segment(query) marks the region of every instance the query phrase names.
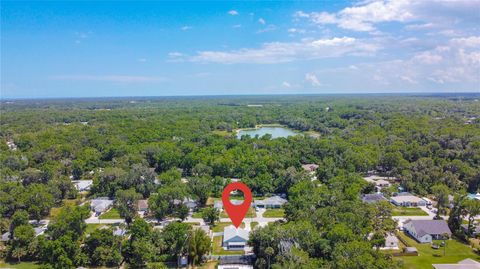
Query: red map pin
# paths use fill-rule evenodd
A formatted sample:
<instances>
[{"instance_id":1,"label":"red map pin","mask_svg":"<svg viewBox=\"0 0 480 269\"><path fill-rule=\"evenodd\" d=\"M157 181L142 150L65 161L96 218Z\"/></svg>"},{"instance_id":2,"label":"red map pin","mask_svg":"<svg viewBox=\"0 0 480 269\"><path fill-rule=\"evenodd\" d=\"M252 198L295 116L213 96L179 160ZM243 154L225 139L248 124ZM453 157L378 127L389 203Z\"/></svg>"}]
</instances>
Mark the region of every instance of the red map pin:
<instances>
[{"instance_id":1,"label":"red map pin","mask_svg":"<svg viewBox=\"0 0 480 269\"><path fill-rule=\"evenodd\" d=\"M237 228L239 227L247 213L250 207L252 200L252 195L251 191L248 186L243 183L239 182L233 182L225 187L222 193L222 199L223 205L233 224ZM244 195L244 199L243 203L239 205L235 205L230 202L230 193L235 190L239 190L242 191Z\"/></svg>"}]
</instances>

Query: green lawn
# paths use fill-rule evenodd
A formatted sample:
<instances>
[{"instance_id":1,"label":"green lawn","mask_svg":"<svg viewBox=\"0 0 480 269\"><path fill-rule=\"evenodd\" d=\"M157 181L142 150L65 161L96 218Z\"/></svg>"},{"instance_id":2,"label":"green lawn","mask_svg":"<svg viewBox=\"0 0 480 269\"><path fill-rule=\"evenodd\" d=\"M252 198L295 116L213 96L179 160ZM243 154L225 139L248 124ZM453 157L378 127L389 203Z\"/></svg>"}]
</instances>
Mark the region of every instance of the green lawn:
<instances>
[{"instance_id":1,"label":"green lawn","mask_svg":"<svg viewBox=\"0 0 480 269\"><path fill-rule=\"evenodd\" d=\"M121 219L121 218L117 209L115 208L111 208L110 210L104 213L99 216L99 219Z\"/></svg>"},{"instance_id":2,"label":"green lawn","mask_svg":"<svg viewBox=\"0 0 480 269\"><path fill-rule=\"evenodd\" d=\"M446 255L443 256L444 251L443 247L437 250L431 248L431 244L421 244L403 233L399 233L400 236L408 242L411 246L416 247L419 253L419 256L410 256L396 257L395 259L403 260L405 269L432 268L432 264L441 263L456 263L464 259L469 258L480 261L480 256L474 253L470 246L464 244L454 239L447 240ZM443 240L434 240L434 243L439 244Z\"/></svg>"},{"instance_id":3,"label":"green lawn","mask_svg":"<svg viewBox=\"0 0 480 269\"><path fill-rule=\"evenodd\" d=\"M392 216L428 216L428 213L427 213L421 209L416 207L395 207L392 212Z\"/></svg>"},{"instance_id":4,"label":"green lawn","mask_svg":"<svg viewBox=\"0 0 480 269\"><path fill-rule=\"evenodd\" d=\"M250 207L248 212L247 213L245 217L250 218L252 218L256 217L256 213L254 208ZM228 218L228 214L224 211L223 210L220 214L220 218Z\"/></svg>"},{"instance_id":5,"label":"green lawn","mask_svg":"<svg viewBox=\"0 0 480 269\"><path fill-rule=\"evenodd\" d=\"M236 250L234 251L224 250L221 245L222 245L222 236L215 236L213 239L213 255L235 255L244 254L244 251Z\"/></svg>"},{"instance_id":6,"label":"green lawn","mask_svg":"<svg viewBox=\"0 0 480 269\"><path fill-rule=\"evenodd\" d=\"M87 226L85 230L86 235L87 234L90 234L97 229L98 229L103 226L109 226L106 224L87 224Z\"/></svg>"},{"instance_id":7,"label":"green lawn","mask_svg":"<svg viewBox=\"0 0 480 269\"><path fill-rule=\"evenodd\" d=\"M252 221L250 225L252 230L256 227L259 223L255 221L253 221L253 223Z\"/></svg>"},{"instance_id":8,"label":"green lawn","mask_svg":"<svg viewBox=\"0 0 480 269\"><path fill-rule=\"evenodd\" d=\"M5 263L4 261L0 261L0 268L8 268L23 269L27 269L38 268L40 265L38 263L30 262L10 263Z\"/></svg>"},{"instance_id":9,"label":"green lawn","mask_svg":"<svg viewBox=\"0 0 480 269\"><path fill-rule=\"evenodd\" d=\"M263 217L268 218L283 218L285 213L284 214L284 209L280 208L281 209L267 209L263 215Z\"/></svg>"},{"instance_id":10,"label":"green lawn","mask_svg":"<svg viewBox=\"0 0 480 269\"><path fill-rule=\"evenodd\" d=\"M230 225L234 225L230 222L217 222L212 229L212 232L223 232L224 228ZM243 223L239 226L242 228L246 227L245 226L245 223Z\"/></svg>"}]
</instances>

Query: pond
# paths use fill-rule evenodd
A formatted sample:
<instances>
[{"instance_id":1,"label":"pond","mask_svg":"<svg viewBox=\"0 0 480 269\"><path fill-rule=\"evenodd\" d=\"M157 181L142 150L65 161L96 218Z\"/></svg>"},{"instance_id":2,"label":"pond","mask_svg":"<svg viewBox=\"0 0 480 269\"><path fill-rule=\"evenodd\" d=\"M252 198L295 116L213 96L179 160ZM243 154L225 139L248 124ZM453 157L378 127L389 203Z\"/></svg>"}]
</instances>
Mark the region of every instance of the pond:
<instances>
[{"instance_id":1,"label":"pond","mask_svg":"<svg viewBox=\"0 0 480 269\"><path fill-rule=\"evenodd\" d=\"M298 133L289 128L278 126L261 126L263 127L252 129L242 129L237 132L237 138L241 139L241 136L246 135L248 135L253 138L257 135L261 137L266 134L270 134L273 138L287 137L297 135Z\"/></svg>"}]
</instances>

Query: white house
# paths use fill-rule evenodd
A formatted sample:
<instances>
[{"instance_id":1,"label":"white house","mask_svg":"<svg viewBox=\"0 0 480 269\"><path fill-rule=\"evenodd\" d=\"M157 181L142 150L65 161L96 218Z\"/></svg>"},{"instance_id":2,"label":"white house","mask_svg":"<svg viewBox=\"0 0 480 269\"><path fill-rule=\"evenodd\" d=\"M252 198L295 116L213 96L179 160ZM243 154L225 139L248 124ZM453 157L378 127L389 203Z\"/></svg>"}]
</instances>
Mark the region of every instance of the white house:
<instances>
[{"instance_id":1,"label":"white house","mask_svg":"<svg viewBox=\"0 0 480 269\"><path fill-rule=\"evenodd\" d=\"M222 245L224 249L229 250L244 250L245 247L248 240L249 233L247 230L240 228L236 228L232 225L228 225L230 226L225 227L223 237L223 243Z\"/></svg>"},{"instance_id":2,"label":"white house","mask_svg":"<svg viewBox=\"0 0 480 269\"><path fill-rule=\"evenodd\" d=\"M480 263L472 259L468 258L461 261L456 264L432 264L433 268L436 269L480 269Z\"/></svg>"},{"instance_id":3,"label":"white house","mask_svg":"<svg viewBox=\"0 0 480 269\"><path fill-rule=\"evenodd\" d=\"M370 183L373 183L378 189L390 187L391 185L391 184L387 177L383 177L375 175L371 175L371 176L364 177L364 180Z\"/></svg>"},{"instance_id":4,"label":"white house","mask_svg":"<svg viewBox=\"0 0 480 269\"><path fill-rule=\"evenodd\" d=\"M223 202L221 201L217 201L215 202L214 203L214 208L218 209L220 211L224 210L223 209ZM243 200L237 200L233 199L235 200L230 200L230 203L234 205L239 205L243 203Z\"/></svg>"},{"instance_id":5,"label":"white house","mask_svg":"<svg viewBox=\"0 0 480 269\"><path fill-rule=\"evenodd\" d=\"M409 193L401 193L396 196L392 196L390 199L391 203L392 203L397 206L413 207L418 206L426 206L427 202L423 199L416 196L412 195Z\"/></svg>"},{"instance_id":6,"label":"white house","mask_svg":"<svg viewBox=\"0 0 480 269\"><path fill-rule=\"evenodd\" d=\"M93 180L73 180L72 182L77 190L77 191L81 192L85 191L89 191L91 187L93 184Z\"/></svg>"},{"instance_id":7,"label":"white house","mask_svg":"<svg viewBox=\"0 0 480 269\"><path fill-rule=\"evenodd\" d=\"M442 235L447 234L449 238L451 236L451 232L445 220L414 220L408 219L403 225L406 232L416 239L419 243L430 243L434 240L447 239Z\"/></svg>"},{"instance_id":8,"label":"white house","mask_svg":"<svg viewBox=\"0 0 480 269\"><path fill-rule=\"evenodd\" d=\"M105 212L113 205L114 201L115 200L112 200L107 197L100 197L93 199L91 202L91 210L93 211L98 215L104 212Z\"/></svg>"},{"instance_id":9,"label":"white house","mask_svg":"<svg viewBox=\"0 0 480 269\"><path fill-rule=\"evenodd\" d=\"M275 196L269 197L263 200L256 200L254 203L255 208L281 208L286 202L287 204L287 200L277 195Z\"/></svg>"}]
</instances>

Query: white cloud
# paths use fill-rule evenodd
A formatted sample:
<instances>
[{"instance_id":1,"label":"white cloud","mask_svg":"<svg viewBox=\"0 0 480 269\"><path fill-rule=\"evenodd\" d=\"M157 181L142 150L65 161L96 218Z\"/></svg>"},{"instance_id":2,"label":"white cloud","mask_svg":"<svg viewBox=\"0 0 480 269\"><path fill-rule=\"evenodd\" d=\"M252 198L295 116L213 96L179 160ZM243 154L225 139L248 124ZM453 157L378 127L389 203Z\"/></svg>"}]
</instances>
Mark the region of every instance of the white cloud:
<instances>
[{"instance_id":1,"label":"white cloud","mask_svg":"<svg viewBox=\"0 0 480 269\"><path fill-rule=\"evenodd\" d=\"M296 33L303 34L307 32L303 29L293 28L289 28L287 31L290 33Z\"/></svg>"},{"instance_id":2,"label":"white cloud","mask_svg":"<svg viewBox=\"0 0 480 269\"><path fill-rule=\"evenodd\" d=\"M266 64L288 62L299 60L318 59L325 58L338 57L348 55L358 55L362 56L371 55L380 49L379 45L365 40L361 40L349 37L336 37L331 39L304 40L300 42L276 42L266 43L260 48L255 49L247 48L227 52L221 51L202 51L190 58L191 61L202 62L208 62L229 64L240 63L249 63Z\"/></svg>"},{"instance_id":3,"label":"white cloud","mask_svg":"<svg viewBox=\"0 0 480 269\"><path fill-rule=\"evenodd\" d=\"M182 27L181 28L182 31L186 31L192 29L192 27L187 25L186 25Z\"/></svg>"},{"instance_id":4,"label":"white cloud","mask_svg":"<svg viewBox=\"0 0 480 269\"><path fill-rule=\"evenodd\" d=\"M266 22L263 18L259 18L258 21L260 24L265 25L266 23Z\"/></svg>"},{"instance_id":5,"label":"white cloud","mask_svg":"<svg viewBox=\"0 0 480 269\"><path fill-rule=\"evenodd\" d=\"M228 14L232 15L233 16L239 15L239 13L235 10L231 10L227 12L229 13Z\"/></svg>"},{"instance_id":6,"label":"white cloud","mask_svg":"<svg viewBox=\"0 0 480 269\"><path fill-rule=\"evenodd\" d=\"M441 56L429 51L425 51L417 54L412 59L420 62L424 64L434 64L438 63L443 59L442 56Z\"/></svg>"},{"instance_id":7,"label":"white cloud","mask_svg":"<svg viewBox=\"0 0 480 269\"><path fill-rule=\"evenodd\" d=\"M282 81L282 86L288 88L292 87L291 86L291 84L289 82L285 81L283 83Z\"/></svg>"},{"instance_id":8,"label":"white cloud","mask_svg":"<svg viewBox=\"0 0 480 269\"><path fill-rule=\"evenodd\" d=\"M275 25L271 24L266 27L262 29L257 31L257 33L261 33L273 31L277 29L277 27Z\"/></svg>"},{"instance_id":9,"label":"white cloud","mask_svg":"<svg viewBox=\"0 0 480 269\"><path fill-rule=\"evenodd\" d=\"M426 1L408 0L371 0L361 2L353 6L345 8L336 13L320 12L316 12L306 13L302 11L298 11L293 14L296 19L305 18L318 25L326 25L333 24L341 28L356 31L363 31L376 32L376 24L388 22L415 22L415 24L405 26L405 28L410 30L427 29L435 27L451 27L451 25L460 21L468 21L474 24L480 19L480 1L462 0L455 1L435 0Z\"/></svg>"},{"instance_id":10,"label":"white cloud","mask_svg":"<svg viewBox=\"0 0 480 269\"><path fill-rule=\"evenodd\" d=\"M128 83L133 83L156 82L163 81L166 79L161 77L140 76L118 75L62 75L58 76L53 76L49 79L56 80L82 81L103 81L107 82Z\"/></svg>"},{"instance_id":11,"label":"white cloud","mask_svg":"<svg viewBox=\"0 0 480 269\"><path fill-rule=\"evenodd\" d=\"M306 73L305 76L305 80L311 84L311 85L317 87L315 86L320 86L321 84L319 80L316 76L317 75L315 75L311 73Z\"/></svg>"}]
</instances>

